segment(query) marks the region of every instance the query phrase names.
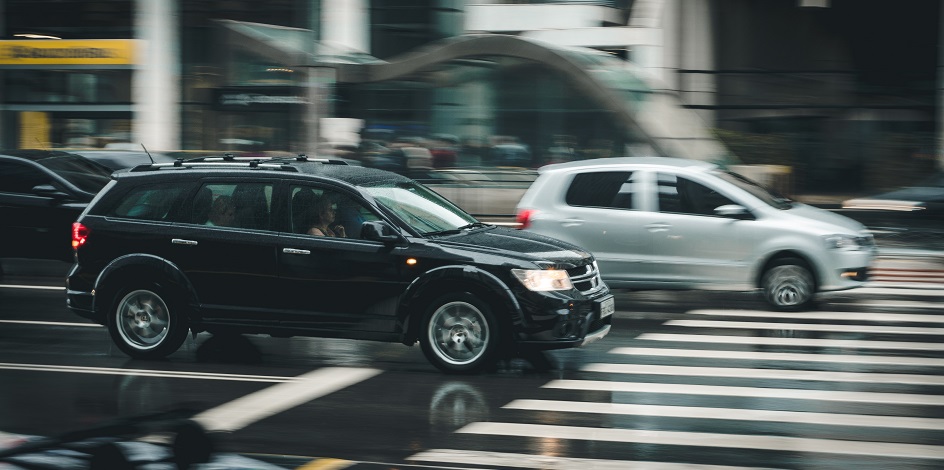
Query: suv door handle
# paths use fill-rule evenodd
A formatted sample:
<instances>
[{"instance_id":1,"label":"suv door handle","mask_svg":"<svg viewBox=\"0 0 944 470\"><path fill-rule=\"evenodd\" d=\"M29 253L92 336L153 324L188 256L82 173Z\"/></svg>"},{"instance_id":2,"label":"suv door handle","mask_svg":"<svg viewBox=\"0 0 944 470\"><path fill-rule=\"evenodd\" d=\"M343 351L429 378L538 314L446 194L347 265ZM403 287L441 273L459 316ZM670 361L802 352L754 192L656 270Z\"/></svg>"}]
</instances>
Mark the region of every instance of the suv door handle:
<instances>
[{"instance_id":1,"label":"suv door handle","mask_svg":"<svg viewBox=\"0 0 944 470\"><path fill-rule=\"evenodd\" d=\"M290 254L297 254L306 255L311 254L309 250L300 249L288 248L283 248L283 253Z\"/></svg>"},{"instance_id":2,"label":"suv door handle","mask_svg":"<svg viewBox=\"0 0 944 470\"><path fill-rule=\"evenodd\" d=\"M198 245L198 241L174 238L171 241L172 244L176 244L194 246Z\"/></svg>"},{"instance_id":3,"label":"suv door handle","mask_svg":"<svg viewBox=\"0 0 944 470\"><path fill-rule=\"evenodd\" d=\"M648 231L653 232L657 232L668 231L671 227L671 225L666 223L653 223L645 225L645 226Z\"/></svg>"},{"instance_id":4,"label":"suv door handle","mask_svg":"<svg viewBox=\"0 0 944 470\"><path fill-rule=\"evenodd\" d=\"M569 218L561 220L561 223L563 227L570 227L582 225L584 222L582 219L578 218Z\"/></svg>"}]
</instances>

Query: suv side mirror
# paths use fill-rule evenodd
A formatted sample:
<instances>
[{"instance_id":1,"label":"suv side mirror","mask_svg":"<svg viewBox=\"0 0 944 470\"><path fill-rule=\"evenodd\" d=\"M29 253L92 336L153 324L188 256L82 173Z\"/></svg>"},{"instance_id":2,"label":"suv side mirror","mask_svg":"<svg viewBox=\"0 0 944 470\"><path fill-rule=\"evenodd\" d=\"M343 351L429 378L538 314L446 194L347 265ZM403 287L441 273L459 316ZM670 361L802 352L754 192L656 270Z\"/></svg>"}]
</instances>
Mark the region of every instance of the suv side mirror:
<instances>
[{"instance_id":1,"label":"suv side mirror","mask_svg":"<svg viewBox=\"0 0 944 470\"><path fill-rule=\"evenodd\" d=\"M719 216L736 219L745 220L753 220L754 217L745 207L735 204L726 205L720 206L714 209L714 214Z\"/></svg>"},{"instance_id":2,"label":"suv side mirror","mask_svg":"<svg viewBox=\"0 0 944 470\"><path fill-rule=\"evenodd\" d=\"M361 230L361 238L366 240L377 241L387 244L394 243L400 240L400 236L396 232L387 222L378 220L376 221L366 221L362 223Z\"/></svg>"},{"instance_id":3,"label":"suv side mirror","mask_svg":"<svg viewBox=\"0 0 944 470\"><path fill-rule=\"evenodd\" d=\"M64 199L70 196L66 193L61 191L53 186L49 184L43 184L35 186L31 189L32 193L40 196L52 198L58 200Z\"/></svg>"}]
</instances>

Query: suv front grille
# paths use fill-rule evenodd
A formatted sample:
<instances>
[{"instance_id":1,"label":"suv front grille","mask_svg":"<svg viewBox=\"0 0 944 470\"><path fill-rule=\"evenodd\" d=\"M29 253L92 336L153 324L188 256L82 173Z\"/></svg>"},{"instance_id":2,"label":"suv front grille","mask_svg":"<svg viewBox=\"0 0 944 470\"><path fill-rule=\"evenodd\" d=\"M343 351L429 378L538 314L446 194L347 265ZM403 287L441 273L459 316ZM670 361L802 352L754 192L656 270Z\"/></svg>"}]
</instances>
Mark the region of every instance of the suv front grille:
<instances>
[{"instance_id":1,"label":"suv front grille","mask_svg":"<svg viewBox=\"0 0 944 470\"><path fill-rule=\"evenodd\" d=\"M595 263L585 265L569 269L568 268L567 272L575 288L585 295L590 295L602 289L604 285L601 279Z\"/></svg>"}]
</instances>

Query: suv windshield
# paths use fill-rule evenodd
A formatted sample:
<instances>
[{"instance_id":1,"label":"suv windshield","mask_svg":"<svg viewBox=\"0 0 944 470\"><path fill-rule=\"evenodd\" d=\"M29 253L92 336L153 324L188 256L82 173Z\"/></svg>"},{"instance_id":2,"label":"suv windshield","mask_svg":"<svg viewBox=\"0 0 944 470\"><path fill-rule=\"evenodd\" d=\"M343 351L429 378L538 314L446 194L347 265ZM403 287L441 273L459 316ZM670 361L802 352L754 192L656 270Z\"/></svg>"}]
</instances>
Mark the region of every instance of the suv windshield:
<instances>
[{"instance_id":1,"label":"suv windshield","mask_svg":"<svg viewBox=\"0 0 944 470\"><path fill-rule=\"evenodd\" d=\"M792 207L792 201L786 197L771 191L765 188L759 184L739 174L728 171L714 170L711 173L723 180L728 182L748 192L765 203L775 208L783 210L788 209Z\"/></svg>"},{"instance_id":2,"label":"suv windshield","mask_svg":"<svg viewBox=\"0 0 944 470\"><path fill-rule=\"evenodd\" d=\"M475 218L465 212L437 193L419 184L411 182L407 183L384 184L376 186L366 187L363 189L371 195L381 204L396 215L416 231L425 235L462 229L477 222Z\"/></svg>"},{"instance_id":3,"label":"suv windshield","mask_svg":"<svg viewBox=\"0 0 944 470\"><path fill-rule=\"evenodd\" d=\"M34 160L39 164L57 174L81 190L93 194L98 193L110 180L111 170L97 163L75 155L61 153Z\"/></svg>"}]
</instances>

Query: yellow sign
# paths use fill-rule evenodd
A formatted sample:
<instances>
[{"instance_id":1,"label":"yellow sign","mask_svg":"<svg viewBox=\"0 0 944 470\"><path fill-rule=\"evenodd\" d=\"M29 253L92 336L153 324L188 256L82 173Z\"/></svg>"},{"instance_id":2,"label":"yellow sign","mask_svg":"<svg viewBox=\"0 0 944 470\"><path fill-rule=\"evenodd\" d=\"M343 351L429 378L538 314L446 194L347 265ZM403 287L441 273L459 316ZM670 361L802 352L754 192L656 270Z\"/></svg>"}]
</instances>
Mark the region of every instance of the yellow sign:
<instances>
[{"instance_id":1,"label":"yellow sign","mask_svg":"<svg viewBox=\"0 0 944 470\"><path fill-rule=\"evenodd\" d=\"M48 114L44 112L20 112L20 137L19 148L46 148L50 147L50 122Z\"/></svg>"},{"instance_id":2,"label":"yellow sign","mask_svg":"<svg viewBox=\"0 0 944 470\"><path fill-rule=\"evenodd\" d=\"M131 65L135 63L135 52L136 40L124 39L106 40L8 40L0 41L0 65Z\"/></svg>"}]
</instances>

